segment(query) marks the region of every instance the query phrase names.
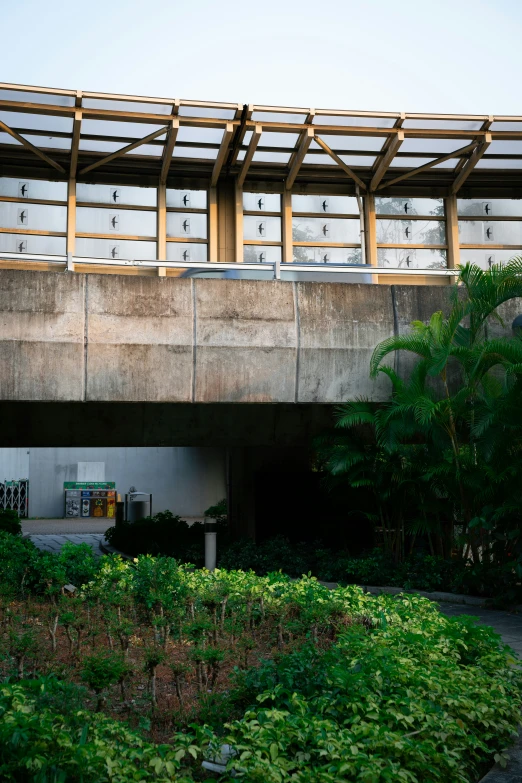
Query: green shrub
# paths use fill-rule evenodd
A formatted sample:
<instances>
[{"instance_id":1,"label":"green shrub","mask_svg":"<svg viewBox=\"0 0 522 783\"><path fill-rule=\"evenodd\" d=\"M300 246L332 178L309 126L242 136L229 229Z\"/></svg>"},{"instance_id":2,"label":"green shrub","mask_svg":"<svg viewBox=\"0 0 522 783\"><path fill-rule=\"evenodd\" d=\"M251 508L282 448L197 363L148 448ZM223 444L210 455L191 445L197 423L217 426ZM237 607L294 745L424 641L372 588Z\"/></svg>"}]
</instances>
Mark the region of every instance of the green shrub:
<instances>
[{"instance_id":1,"label":"green shrub","mask_svg":"<svg viewBox=\"0 0 522 783\"><path fill-rule=\"evenodd\" d=\"M16 511L8 509L0 509L0 530L15 535L19 535L22 531L21 519Z\"/></svg>"},{"instance_id":2,"label":"green shrub","mask_svg":"<svg viewBox=\"0 0 522 783\"><path fill-rule=\"evenodd\" d=\"M196 522L190 525L179 516L173 514L168 510L155 515L133 523L123 523L107 530L105 535L110 544L121 551L133 556L143 554L171 556L183 562L190 562L198 566L203 565L204 557L204 525L200 522ZM217 529L219 540L223 545L228 539L228 526L225 515L218 519Z\"/></svg>"}]
</instances>

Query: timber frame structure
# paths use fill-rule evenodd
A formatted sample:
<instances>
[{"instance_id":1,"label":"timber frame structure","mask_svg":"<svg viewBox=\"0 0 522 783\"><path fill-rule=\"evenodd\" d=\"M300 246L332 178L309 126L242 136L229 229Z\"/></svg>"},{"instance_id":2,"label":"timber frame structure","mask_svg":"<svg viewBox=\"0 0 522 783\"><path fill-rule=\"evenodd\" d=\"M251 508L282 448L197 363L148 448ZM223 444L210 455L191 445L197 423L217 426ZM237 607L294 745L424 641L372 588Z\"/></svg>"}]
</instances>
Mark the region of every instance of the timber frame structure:
<instances>
[{"instance_id":1,"label":"timber frame structure","mask_svg":"<svg viewBox=\"0 0 522 783\"><path fill-rule=\"evenodd\" d=\"M375 198L380 196L445 199L447 266L453 268L460 262L456 197L474 199L522 199L522 116L419 114L282 107L133 96L0 84L0 176L67 182L67 252L75 253L76 221L76 188L78 183L114 184L157 188L157 259L166 259L166 188L206 189L208 196L208 261L243 261L242 191L281 193L282 262L292 262L291 194L334 194L354 196L363 203L364 225L363 253L367 263L378 267L377 256Z\"/></svg>"}]
</instances>

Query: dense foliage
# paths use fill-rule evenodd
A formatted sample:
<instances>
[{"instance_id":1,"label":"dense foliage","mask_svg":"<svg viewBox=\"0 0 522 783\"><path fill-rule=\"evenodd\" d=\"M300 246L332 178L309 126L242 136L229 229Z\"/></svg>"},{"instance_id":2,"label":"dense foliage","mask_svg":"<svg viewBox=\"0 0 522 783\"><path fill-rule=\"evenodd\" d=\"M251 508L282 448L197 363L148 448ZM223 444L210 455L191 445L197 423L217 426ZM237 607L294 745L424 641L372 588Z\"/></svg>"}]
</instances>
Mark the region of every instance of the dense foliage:
<instances>
[{"instance_id":1,"label":"dense foliage","mask_svg":"<svg viewBox=\"0 0 522 783\"><path fill-rule=\"evenodd\" d=\"M240 781L271 783L335 783L342 781L474 782L495 757L501 760L520 719L522 676L509 652L490 629L477 627L470 618L445 618L430 601L412 596L369 596L355 586L329 590L310 576L295 580L276 572L260 578L251 572L194 570L169 558L138 557L134 562L112 557L93 558L84 548L67 549L63 556L36 554L28 541L0 533L0 549L8 565L0 575L0 668L5 682L0 688L0 779L15 783L125 783L144 780L187 782L207 779L200 762L228 743L234 752L228 764ZM61 587L74 572L79 590L69 596Z\"/></svg>"},{"instance_id":2,"label":"dense foliage","mask_svg":"<svg viewBox=\"0 0 522 783\"><path fill-rule=\"evenodd\" d=\"M487 272L469 264L461 268L460 285L455 287L446 312L435 312L427 323L413 322L410 331L385 340L375 348L370 367L372 377L385 374L393 387L390 402L378 406L364 399L341 406L337 412L338 436L324 438L319 448L319 462L335 480L345 481L353 488L364 488L365 498L372 498L363 510L386 550L399 562L424 538L431 553L448 559L456 556L478 568L480 563L492 565L499 589L509 601L521 600L522 532L518 478L522 475L522 334L506 335L500 306L522 295L522 259L515 259L504 266L494 265ZM383 363L391 355L394 359L394 366Z\"/></svg>"}]
</instances>

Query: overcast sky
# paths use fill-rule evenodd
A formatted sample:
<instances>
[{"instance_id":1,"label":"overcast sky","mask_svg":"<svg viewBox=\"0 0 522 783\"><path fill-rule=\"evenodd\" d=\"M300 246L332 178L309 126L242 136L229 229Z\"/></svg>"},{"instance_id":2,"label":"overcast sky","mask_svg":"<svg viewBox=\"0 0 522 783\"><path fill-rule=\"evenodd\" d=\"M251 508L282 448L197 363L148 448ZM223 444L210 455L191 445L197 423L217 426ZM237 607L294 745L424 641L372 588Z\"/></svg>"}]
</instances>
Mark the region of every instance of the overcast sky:
<instances>
[{"instance_id":1,"label":"overcast sky","mask_svg":"<svg viewBox=\"0 0 522 783\"><path fill-rule=\"evenodd\" d=\"M134 0L68 0L6 0L1 9L2 33L0 79L5 82L131 94L291 106L399 111L522 115L521 81L522 0L331 0L327 2L308 0L157 0L145 3Z\"/></svg>"}]
</instances>

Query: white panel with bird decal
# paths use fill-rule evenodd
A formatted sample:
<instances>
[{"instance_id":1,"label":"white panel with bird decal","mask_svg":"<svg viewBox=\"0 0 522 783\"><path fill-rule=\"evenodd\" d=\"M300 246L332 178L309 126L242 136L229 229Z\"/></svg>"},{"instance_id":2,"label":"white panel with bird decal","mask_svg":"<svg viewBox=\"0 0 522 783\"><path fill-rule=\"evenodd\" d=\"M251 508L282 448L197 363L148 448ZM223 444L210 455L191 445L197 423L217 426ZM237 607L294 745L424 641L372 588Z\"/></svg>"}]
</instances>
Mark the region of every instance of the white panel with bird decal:
<instances>
[{"instance_id":1,"label":"white panel with bird decal","mask_svg":"<svg viewBox=\"0 0 522 783\"><path fill-rule=\"evenodd\" d=\"M487 244L522 245L522 221L509 221L467 220L465 221L459 221L459 239L461 244Z\"/></svg>"},{"instance_id":2,"label":"white panel with bird decal","mask_svg":"<svg viewBox=\"0 0 522 783\"><path fill-rule=\"evenodd\" d=\"M91 238L82 238L80 237L76 239L76 245L75 256L81 257L104 258L110 259L115 261L119 259L126 260L143 260L152 261L156 259L156 243L147 241L120 240L117 236L113 239Z\"/></svg>"},{"instance_id":3,"label":"white panel with bird decal","mask_svg":"<svg viewBox=\"0 0 522 783\"><path fill-rule=\"evenodd\" d=\"M155 207L157 202L157 193L156 188L147 188L128 186L82 183L77 183L76 196L77 202L111 204L116 206L120 204L125 205L148 206Z\"/></svg>"},{"instance_id":4,"label":"white panel with bird decal","mask_svg":"<svg viewBox=\"0 0 522 783\"><path fill-rule=\"evenodd\" d=\"M208 261L208 247L206 243L193 243L167 242L167 261L178 262L196 262L201 263Z\"/></svg>"},{"instance_id":5,"label":"white panel with bird decal","mask_svg":"<svg viewBox=\"0 0 522 783\"><path fill-rule=\"evenodd\" d=\"M244 263L275 263L281 260L282 251L281 247L277 246L244 245Z\"/></svg>"},{"instance_id":6,"label":"white panel with bird decal","mask_svg":"<svg viewBox=\"0 0 522 783\"><path fill-rule=\"evenodd\" d=\"M474 216L483 218L504 216L507 217L522 217L522 199L491 199L458 199L457 204L458 216Z\"/></svg>"},{"instance_id":7,"label":"white panel with bird decal","mask_svg":"<svg viewBox=\"0 0 522 783\"><path fill-rule=\"evenodd\" d=\"M60 237L16 234L0 233L0 252L4 252L20 254L27 253L37 255L41 254L46 255L53 255L64 256L66 252L66 238Z\"/></svg>"},{"instance_id":8,"label":"white panel with bird decal","mask_svg":"<svg viewBox=\"0 0 522 783\"><path fill-rule=\"evenodd\" d=\"M0 202L0 227L5 228L9 228L38 230L62 232L66 231L66 225L67 211L65 206L56 206L26 203L22 201L18 202Z\"/></svg>"},{"instance_id":9,"label":"white panel with bird decal","mask_svg":"<svg viewBox=\"0 0 522 783\"><path fill-rule=\"evenodd\" d=\"M416 244L438 245L446 243L445 226L445 221L419 220L402 220L381 218L376 221L376 235L378 244L395 244L399 245Z\"/></svg>"},{"instance_id":10,"label":"white panel with bird decal","mask_svg":"<svg viewBox=\"0 0 522 783\"><path fill-rule=\"evenodd\" d=\"M350 248L326 247L294 246L293 253L293 261L296 263L306 263L343 264L362 264L362 255L360 247Z\"/></svg>"},{"instance_id":11,"label":"white panel with bird decal","mask_svg":"<svg viewBox=\"0 0 522 783\"><path fill-rule=\"evenodd\" d=\"M42 200L63 201L65 204L67 200L67 182L52 182L48 181L9 177L0 177L0 196L11 197L22 199L35 199Z\"/></svg>"},{"instance_id":12,"label":"white panel with bird decal","mask_svg":"<svg viewBox=\"0 0 522 783\"><path fill-rule=\"evenodd\" d=\"M202 190L172 189L166 188L166 204L167 208L194 209L207 209L207 190Z\"/></svg>"},{"instance_id":13,"label":"white panel with bird decal","mask_svg":"<svg viewBox=\"0 0 522 783\"><path fill-rule=\"evenodd\" d=\"M108 234L117 233L129 236L156 236L156 213L152 211L124 210L98 208L78 207L76 214L77 221L76 228L77 233L85 233Z\"/></svg>"},{"instance_id":14,"label":"white panel with bird decal","mask_svg":"<svg viewBox=\"0 0 522 783\"><path fill-rule=\"evenodd\" d=\"M293 212L302 213L325 214L329 213L344 214L360 214L356 197L330 195L332 196L308 195L293 194L292 197L292 208Z\"/></svg>"},{"instance_id":15,"label":"white panel with bird decal","mask_svg":"<svg viewBox=\"0 0 522 783\"><path fill-rule=\"evenodd\" d=\"M243 219L243 234L245 240L271 241L281 242L281 219L278 217L271 217L246 215Z\"/></svg>"},{"instance_id":16,"label":"white panel with bird decal","mask_svg":"<svg viewBox=\"0 0 522 783\"><path fill-rule=\"evenodd\" d=\"M429 249L391 248L378 248L377 252L378 266L383 267L401 268L432 269L445 268L447 264L446 250L438 249Z\"/></svg>"},{"instance_id":17,"label":"white panel with bird decal","mask_svg":"<svg viewBox=\"0 0 522 783\"><path fill-rule=\"evenodd\" d=\"M167 212L167 237L181 238L185 237L190 238L207 239L207 214L197 213Z\"/></svg>"},{"instance_id":18,"label":"white panel with bird decal","mask_svg":"<svg viewBox=\"0 0 522 783\"><path fill-rule=\"evenodd\" d=\"M243 192L243 208L245 211L258 212L281 212L281 195L277 193L261 193Z\"/></svg>"},{"instance_id":19,"label":"white panel with bird decal","mask_svg":"<svg viewBox=\"0 0 522 783\"><path fill-rule=\"evenodd\" d=\"M359 219L340 219L325 217L292 217L292 235L294 242L348 243L360 243L360 232L361 228Z\"/></svg>"}]
</instances>

